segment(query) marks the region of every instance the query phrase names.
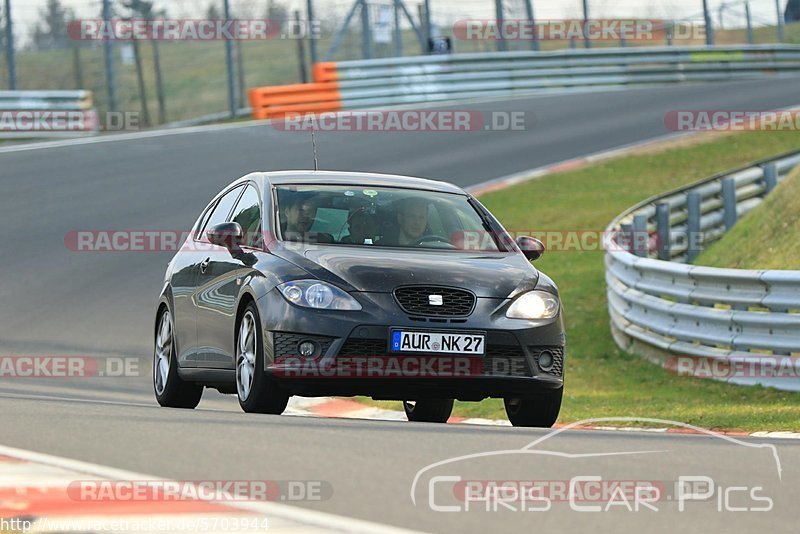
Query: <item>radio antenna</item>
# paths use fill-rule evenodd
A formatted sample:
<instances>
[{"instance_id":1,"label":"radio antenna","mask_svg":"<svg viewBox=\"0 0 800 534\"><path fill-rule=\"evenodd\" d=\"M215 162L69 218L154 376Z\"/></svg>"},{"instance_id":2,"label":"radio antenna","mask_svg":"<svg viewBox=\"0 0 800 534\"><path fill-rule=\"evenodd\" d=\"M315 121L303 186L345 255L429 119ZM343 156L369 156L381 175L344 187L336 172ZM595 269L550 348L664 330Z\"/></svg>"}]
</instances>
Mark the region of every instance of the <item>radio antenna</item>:
<instances>
[{"instance_id":1,"label":"radio antenna","mask_svg":"<svg viewBox=\"0 0 800 534\"><path fill-rule=\"evenodd\" d=\"M315 134L315 128L312 128L311 134L313 151L314 161L314 170L318 172L318 163L317 150Z\"/></svg>"}]
</instances>

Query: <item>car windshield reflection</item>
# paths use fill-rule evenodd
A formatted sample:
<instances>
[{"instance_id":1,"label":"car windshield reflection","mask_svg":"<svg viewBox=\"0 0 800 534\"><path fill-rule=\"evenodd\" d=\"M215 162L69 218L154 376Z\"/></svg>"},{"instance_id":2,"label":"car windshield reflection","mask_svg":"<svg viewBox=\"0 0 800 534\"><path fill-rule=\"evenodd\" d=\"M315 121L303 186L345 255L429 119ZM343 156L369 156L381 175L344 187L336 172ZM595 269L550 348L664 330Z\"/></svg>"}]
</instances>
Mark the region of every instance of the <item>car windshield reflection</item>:
<instances>
[{"instance_id":1,"label":"car windshield reflection","mask_svg":"<svg viewBox=\"0 0 800 534\"><path fill-rule=\"evenodd\" d=\"M481 215L464 195L386 187L288 185L276 187L277 204L281 240L285 241L337 245L430 249L477 252L509 251L503 246L499 230L493 229L487 215Z\"/></svg>"}]
</instances>

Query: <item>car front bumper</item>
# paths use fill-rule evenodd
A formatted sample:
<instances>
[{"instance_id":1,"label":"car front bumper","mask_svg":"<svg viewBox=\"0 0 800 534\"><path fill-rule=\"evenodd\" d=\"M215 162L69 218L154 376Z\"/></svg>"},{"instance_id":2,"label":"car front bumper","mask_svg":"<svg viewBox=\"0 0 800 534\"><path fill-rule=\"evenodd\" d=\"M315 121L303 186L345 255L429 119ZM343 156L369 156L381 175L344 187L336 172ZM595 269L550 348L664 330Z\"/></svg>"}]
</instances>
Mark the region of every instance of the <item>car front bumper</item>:
<instances>
[{"instance_id":1,"label":"car front bumper","mask_svg":"<svg viewBox=\"0 0 800 534\"><path fill-rule=\"evenodd\" d=\"M258 302L264 330L264 370L293 395L310 396L368 396L376 399L395 400L429 398L452 398L462 400L479 400L489 397L532 396L562 387L565 350L565 335L562 313L550 320L529 321L506 318L504 313L510 301L504 299L478 298L472 315L461 318L432 318L412 317L405 313L389 293L355 293L363 309L357 312L330 311L301 308L288 303L277 291L271 291ZM391 328L425 331L447 331L486 334L486 354L482 356L390 353L388 339ZM318 348L310 358L300 357L298 347L302 341L312 341ZM554 364L546 370L539 366L539 358L545 350L553 356Z\"/></svg>"}]
</instances>

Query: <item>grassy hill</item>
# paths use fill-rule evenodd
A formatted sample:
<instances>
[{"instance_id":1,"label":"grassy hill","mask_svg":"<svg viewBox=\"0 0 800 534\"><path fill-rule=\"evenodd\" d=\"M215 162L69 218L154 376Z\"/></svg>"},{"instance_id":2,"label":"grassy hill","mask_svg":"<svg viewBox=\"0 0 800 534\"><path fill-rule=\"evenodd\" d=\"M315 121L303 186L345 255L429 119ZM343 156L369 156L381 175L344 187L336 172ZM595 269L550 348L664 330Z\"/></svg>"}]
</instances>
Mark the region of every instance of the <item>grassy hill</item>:
<instances>
[{"instance_id":1,"label":"grassy hill","mask_svg":"<svg viewBox=\"0 0 800 534\"><path fill-rule=\"evenodd\" d=\"M800 269L800 168L787 177L763 203L743 217L721 240L713 244L696 259L696 264L718 267L726 267L744 269Z\"/></svg>"}]
</instances>

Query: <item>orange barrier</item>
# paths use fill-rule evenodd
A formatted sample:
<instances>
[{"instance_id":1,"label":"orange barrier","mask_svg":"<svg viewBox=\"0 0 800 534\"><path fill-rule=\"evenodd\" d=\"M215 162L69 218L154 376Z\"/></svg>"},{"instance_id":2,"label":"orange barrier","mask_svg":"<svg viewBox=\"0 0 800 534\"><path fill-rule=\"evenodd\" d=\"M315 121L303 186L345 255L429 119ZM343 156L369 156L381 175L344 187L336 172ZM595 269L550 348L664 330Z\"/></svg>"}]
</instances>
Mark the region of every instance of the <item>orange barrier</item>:
<instances>
[{"instance_id":1,"label":"orange barrier","mask_svg":"<svg viewBox=\"0 0 800 534\"><path fill-rule=\"evenodd\" d=\"M313 68L314 83L254 88L249 91L249 98L252 109L252 116L256 119L266 119L279 117L287 113L316 113L336 111L341 110L342 105L337 78L336 62L316 63Z\"/></svg>"},{"instance_id":2,"label":"orange barrier","mask_svg":"<svg viewBox=\"0 0 800 534\"><path fill-rule=\"evenodd\" d=\"M338 81L338 71L336 62L321 62L313 65L312 72L313 78L315 82L323 82Z\"/></svg>"}]
</instances>

